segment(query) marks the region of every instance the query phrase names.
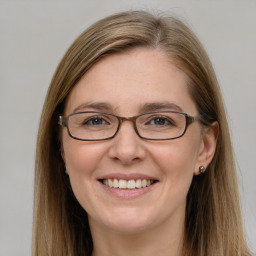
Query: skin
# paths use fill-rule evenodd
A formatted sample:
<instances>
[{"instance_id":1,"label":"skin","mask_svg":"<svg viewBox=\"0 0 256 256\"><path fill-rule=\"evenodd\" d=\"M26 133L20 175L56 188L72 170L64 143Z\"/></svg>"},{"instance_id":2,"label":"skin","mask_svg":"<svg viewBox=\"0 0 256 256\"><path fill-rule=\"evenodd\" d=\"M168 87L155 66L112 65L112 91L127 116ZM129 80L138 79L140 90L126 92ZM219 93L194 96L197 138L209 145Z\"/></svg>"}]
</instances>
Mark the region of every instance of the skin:
<instances>
[{"instance_id":1,"label":"skin","mask_svg":"<svg viewBox=\"0 0 256 256\"><path fill-rule=\"evenodd\" d=\"M124 121L116 137L107 141L91 142L81 141L72 139L64 127L62 135L63 151L62 155L65 162L73 191L79 202L87 212L94 243L93 256L102 255L169 255L173 256L181 255L181 250L185 216L186 198L193 176L199 174L199 166L209 164L214 154L216 143L216 125L208 128L202 128L198 121L191 124L183 137L174 140L160 141L143 140L135 133L132 122ZM107 103L110 108L104 111L127 117L137 115L144 111L143 107L145 103L174 103L185 112L192 116L197 116L198 114L195 104L189 94L187 86L187 76L169 61L161 50L137 48L126 52L107 56L94 65L82 78L73 89L68 98L64 115L68 115L74 112L96 110L95 103ZM149 175L155 178L159 181L149 192L132 199L120 199L106 192L102 184L97 180L102 176L115 173L133 174L133 173ZM95 106L84 106L88 103L93 103ZM174 110L167 108L162 108L158 110Z\"/></svg>"}]
</instances>

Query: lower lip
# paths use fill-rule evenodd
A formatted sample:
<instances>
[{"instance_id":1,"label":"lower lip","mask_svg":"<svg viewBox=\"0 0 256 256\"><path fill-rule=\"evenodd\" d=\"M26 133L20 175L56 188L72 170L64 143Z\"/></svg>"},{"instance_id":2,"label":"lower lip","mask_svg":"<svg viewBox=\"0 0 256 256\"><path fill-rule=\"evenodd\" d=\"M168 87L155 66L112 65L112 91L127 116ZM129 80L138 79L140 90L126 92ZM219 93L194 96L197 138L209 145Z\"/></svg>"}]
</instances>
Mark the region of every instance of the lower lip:
<instances>
[{"instance_id":1,"label":"lower lip","mask_svg":"<svg viewBox=\"0 0 256 256\"><path fill-rule=\"evenodd\" d=\"M134 199L139 197L148 193L155 187L158 182L151 185L147 187L142 188L130 189L123 189L115 188L107 186L100 182L99 182L105 191L112 196L117 198L120 199Z\"/></svg>"}]
</instances>

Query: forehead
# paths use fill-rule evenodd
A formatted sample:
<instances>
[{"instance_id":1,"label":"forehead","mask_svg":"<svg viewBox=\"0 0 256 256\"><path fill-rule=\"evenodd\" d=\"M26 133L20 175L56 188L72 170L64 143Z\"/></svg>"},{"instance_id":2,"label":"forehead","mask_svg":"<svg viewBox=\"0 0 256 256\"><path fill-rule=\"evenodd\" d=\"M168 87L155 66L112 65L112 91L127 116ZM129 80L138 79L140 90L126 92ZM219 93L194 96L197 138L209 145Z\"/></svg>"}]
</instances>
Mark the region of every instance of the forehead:
<instances>
[{"instance_id":1,"label":"forehead","mask_svg":"<svg viewBox=\"0 0 256 256\"><path fill-rule=\"evenodd\" d=\"M185 111L189 109L195 113L195 106L189 94L188 87L188 79L186 75L173 64L163 51L155 49L137 48L132 50L107 56L103 58L89 69L72 90L68 98L66 106L65 113L69 114L75 111L80 106L93 105L95 103L106 103L121 114L136 114L142 106L146 104L163 103L168 103L175 104Z\"/></svg>"}]
</instances>

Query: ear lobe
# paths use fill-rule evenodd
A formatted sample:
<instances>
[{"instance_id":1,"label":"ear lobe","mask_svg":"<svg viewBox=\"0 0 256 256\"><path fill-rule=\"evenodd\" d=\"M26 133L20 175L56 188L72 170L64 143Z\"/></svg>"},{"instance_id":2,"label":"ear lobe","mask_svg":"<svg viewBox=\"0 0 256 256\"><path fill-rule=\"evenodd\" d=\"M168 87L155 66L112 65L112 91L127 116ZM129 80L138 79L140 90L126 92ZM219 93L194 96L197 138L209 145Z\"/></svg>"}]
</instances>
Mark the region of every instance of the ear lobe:
<instances>
[{"instance_id":1,"label":"ear lobe","mask_svg":"<svg viewBox=\"0 0 256 256\"><path fill-rule=\"evenodd\" d=\"M202 135L202 139L198 154L197 161L195 167L194 175L199 175L200 173L200 169L199 171L200 166L204 166L206 168L211 162L214 156L216 149L217 142L219 131L219 126L218 122L215 122L209 127L204 128Z\"/></svg>"}]
</instances>

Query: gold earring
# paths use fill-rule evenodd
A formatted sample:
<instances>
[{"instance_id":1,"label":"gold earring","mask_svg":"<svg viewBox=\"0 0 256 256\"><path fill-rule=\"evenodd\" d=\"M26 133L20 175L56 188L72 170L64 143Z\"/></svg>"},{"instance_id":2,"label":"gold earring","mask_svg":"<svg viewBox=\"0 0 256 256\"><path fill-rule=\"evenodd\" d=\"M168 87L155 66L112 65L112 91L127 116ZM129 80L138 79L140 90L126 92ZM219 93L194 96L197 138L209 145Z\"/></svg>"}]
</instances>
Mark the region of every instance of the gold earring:
<instances>
[{"instance_id":1,"label":"gold earring","mask_svg":"<svg viewBox=\"0 0 256 256\"><path fill-rule=\"evenodd\" d=\"M199 169L199 173L202 174L206 171L206 170L205 166L200 166Z\"/></svg>"}]
</instances>

